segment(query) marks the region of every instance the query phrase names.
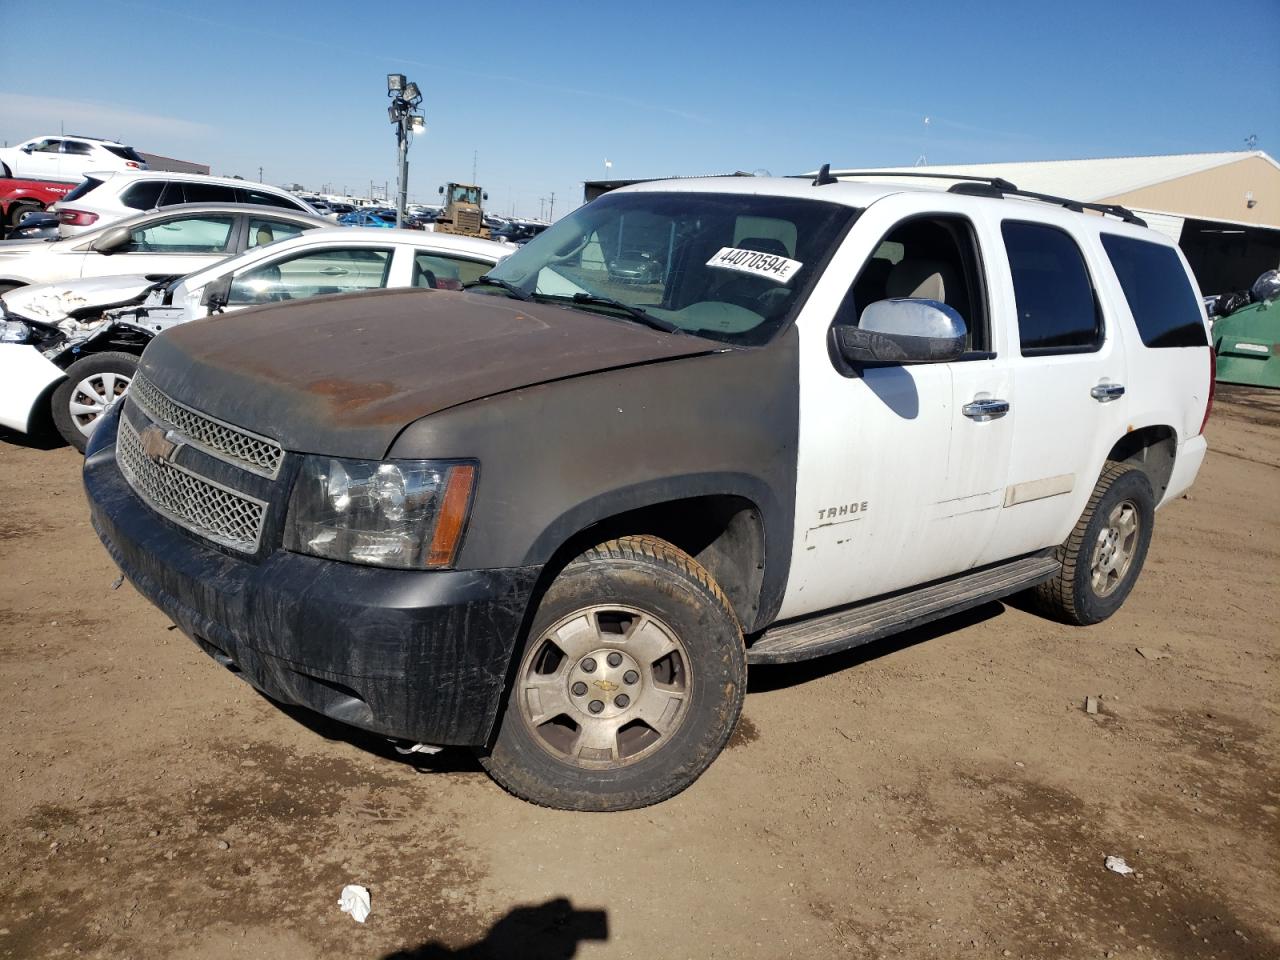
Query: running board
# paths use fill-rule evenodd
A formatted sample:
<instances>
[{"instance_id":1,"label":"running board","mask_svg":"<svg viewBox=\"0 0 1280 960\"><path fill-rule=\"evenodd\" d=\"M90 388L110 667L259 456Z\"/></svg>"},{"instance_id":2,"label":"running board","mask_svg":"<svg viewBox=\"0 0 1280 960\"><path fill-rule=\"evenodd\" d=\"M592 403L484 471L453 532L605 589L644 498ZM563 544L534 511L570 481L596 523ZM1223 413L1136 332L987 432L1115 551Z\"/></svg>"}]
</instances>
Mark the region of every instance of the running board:
<instances>
[{"instance_id":1,"label":"running board","mask_svg":"<svg viewBox=\"0 0 1280 960\"><path fill-rule=\"evenodd\" d=\"M754 664L789 663L828 655L1022 591L1053 578L1062 567L1054 557L1037 554L947 579L881 599L843 608L833 613L788 623L765 630L747 652L748 662Z\"/></svg>"}]
</instances>

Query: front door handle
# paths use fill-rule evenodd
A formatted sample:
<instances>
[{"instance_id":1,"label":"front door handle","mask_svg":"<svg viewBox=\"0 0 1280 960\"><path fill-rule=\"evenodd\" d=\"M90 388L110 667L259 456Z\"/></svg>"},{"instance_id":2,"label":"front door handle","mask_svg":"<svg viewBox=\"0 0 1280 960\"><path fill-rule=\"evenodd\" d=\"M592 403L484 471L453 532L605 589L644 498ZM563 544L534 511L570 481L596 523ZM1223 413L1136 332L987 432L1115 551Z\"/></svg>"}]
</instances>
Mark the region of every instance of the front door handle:
<instances>
[{"instance_id":1,"label":"front door handle","mask_svg":"<svg viewBox=\"0 0 1280 960\"><path fill-rule=\"evenodd\" d=\"M993 398L979 398L963 406L962 411L963 415L978 422L985 422L1001 418L1009 412L1010 406L1009 401Z\"/></svg>"},{"instance_id":2,"label":"front door handle","mask_svg":"<svg viewBox=\"0 0 1280 960\"><path fill-rule=\"evenodd\" d=\"M1101 403L1105 403L1121 398L1125 393L1125 387L1120 384L1108 382L1104 382L1096 385L1091 389L1090 394L1094 399Z\"/></svg>"}]
</instances>

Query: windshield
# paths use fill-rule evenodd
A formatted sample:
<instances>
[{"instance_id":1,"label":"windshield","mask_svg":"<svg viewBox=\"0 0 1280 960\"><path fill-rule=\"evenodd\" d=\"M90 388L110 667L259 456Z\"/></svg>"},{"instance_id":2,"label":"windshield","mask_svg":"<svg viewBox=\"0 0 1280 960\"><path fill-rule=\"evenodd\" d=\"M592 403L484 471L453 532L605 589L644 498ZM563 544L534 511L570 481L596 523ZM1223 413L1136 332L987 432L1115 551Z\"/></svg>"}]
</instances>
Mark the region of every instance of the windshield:
<instances>
[{"instance_id":1,"label":"windshield","mask_svg":"<svg viewBox=\"0 0 1280 960\"><path fill-rule=\"evenodd\" d=\"M476 205L480 204L480 191L478 187L471 187L459 185L453 185L451 195L452 201L458 203L464 203Z\"/></svg>"},{"instance_id":2,"label":"windshield","mask_svg":"<svg viewBox=\"0 0 1280 960\"><path fill-rule=\"evenodd\" d=\"M792 318L858 210L819 200L738 194L633 192L606 194L545 230L489 273L539 300L571 302L596 297L613 299L642 310L685 331L727 342L746 345L766 342Z\"/></svg>"}]
</instances>

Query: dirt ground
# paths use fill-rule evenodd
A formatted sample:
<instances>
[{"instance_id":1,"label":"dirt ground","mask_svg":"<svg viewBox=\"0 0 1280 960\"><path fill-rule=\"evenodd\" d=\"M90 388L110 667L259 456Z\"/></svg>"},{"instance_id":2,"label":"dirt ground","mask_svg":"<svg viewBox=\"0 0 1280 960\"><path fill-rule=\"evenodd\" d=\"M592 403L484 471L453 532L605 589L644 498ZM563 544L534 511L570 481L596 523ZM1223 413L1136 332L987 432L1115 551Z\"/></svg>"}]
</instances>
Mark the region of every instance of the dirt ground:
<instances>
[{"instance_id":1,"label":"dirt ground","mask_svg":"<svg viewBox=\"0 0 1280 960\"><path fill-rule=\"evenodd\" d=\"M1145 574L1120 614L1093 629L1066 628L1000 603L844 656L790 668L753 668L743 721L729 749L691 790L656 808L614 816L556 813L521 803L494 786L464 751L406 762L379 741L276 706L210 660L117 576L88 523L74 452L0 435L0 671L4 700L0 738L0 957L271 958L770 958L793 957L1280 958L1280 395L1221 390L1209 436L1212 451L1191 496L1161 511ZM337 909L345 883L369 887L374 911L363 927ZM1107 855L1123 856L1137 872L1127 878L1103 869ZM1082 710L1086 694L1102 698L1098 716ZM1136 646L1169 654L1145 660Z\"/></svg>"}]
</instances>

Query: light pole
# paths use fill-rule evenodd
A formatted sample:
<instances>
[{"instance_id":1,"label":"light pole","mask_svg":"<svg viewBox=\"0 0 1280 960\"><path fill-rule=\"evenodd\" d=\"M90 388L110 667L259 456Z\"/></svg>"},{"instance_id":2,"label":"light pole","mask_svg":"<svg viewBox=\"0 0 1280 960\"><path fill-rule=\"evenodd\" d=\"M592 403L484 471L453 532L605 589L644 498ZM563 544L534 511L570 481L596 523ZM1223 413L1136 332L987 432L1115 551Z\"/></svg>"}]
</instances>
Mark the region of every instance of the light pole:
<instances>
[{"instance_id":1,"label":"light pole","mask_svg":"<svg viewBox=\"0 0 1280 960\"><path fill-rule=\"evenodd\" d=\"M392 101L388 108L389 119L396 127L398 150L398 199L396 211L396 227L402 226L407 201L408 153L410 132L421 132L425 130L425 118L413 112L420 104L423 98L416 83L406 80L404 74L389 74L387 78L387 92Z\"/></svg>"}]
</instances>

